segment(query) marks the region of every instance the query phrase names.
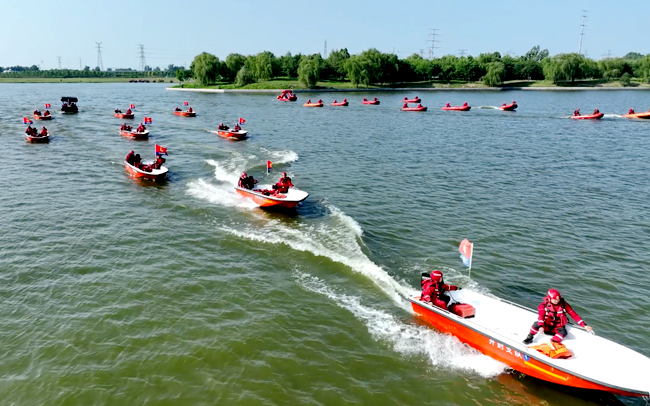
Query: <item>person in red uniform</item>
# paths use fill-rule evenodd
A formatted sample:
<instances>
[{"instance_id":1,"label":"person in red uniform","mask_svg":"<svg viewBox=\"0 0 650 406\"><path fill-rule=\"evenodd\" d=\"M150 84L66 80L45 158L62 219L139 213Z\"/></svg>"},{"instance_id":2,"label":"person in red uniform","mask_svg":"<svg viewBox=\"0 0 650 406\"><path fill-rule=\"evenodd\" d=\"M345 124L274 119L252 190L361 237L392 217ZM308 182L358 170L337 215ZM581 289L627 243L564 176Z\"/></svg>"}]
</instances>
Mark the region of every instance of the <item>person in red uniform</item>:
<instances>
[{"instance_id":1,"label":"person in red uniform","mask_svg":"<svg viewBox=\"0 0 650 406\"><path fill-rule=\"evenodd\" d=\"M423 273L421 283L422 287L422 291L420 299L425 302L429 302L447 311L447 306L451 298L444 293L448 291L462 290L458 287L453 285L444 284L442 271L435 270L430 273Z\"/></svg>"},{"instance_id":2,"label":"person in red uniform","mask_svg":"<svg viewBox=\"0 0 650 406\"><path fill-rule=\"evenodd\" d=\"M539 329L543 328L544 333L548 335L553 335L552 341L559 343L566 337L567 333L565 326L568 322L567 313L582 327L591 332L593 328L586 325L582 319L564 299L556 289L550 289L547 295L538 307L538 319L532 326L529 333L523 342L525 344L531 344Z\"/></svg>"},{"instance_id":3,"label":"person in red uniform","mask_svg":"<svg viewBox=\"0 0 650 406\"><path fill-rule=\"evenodd\" d=\"M48 111L50 110L46 110L44 113L44 116L49 116L52 114Z\"/></svg>"},{"instance_id":4,"label":"person in red uniform","mask_svg":"<svg viewBox=\"0 0 650 406\"><path fill-rule=\"evenodd\" d=\"M600 113L599 109L597 108L595 108L594 112L591 114L595 115Z\"/></svg>"},{"instance_id":5,"label":"person in red uniform","mask_svg":"<svg viewBox=\"0 0 650 406\"><path fill-rule=\"evenodd\" d=\"M403 106L403 108L408 108L408 104L406 103L404 103Z\"/></svg>"},{"instance_id":6,"label":"person in red uniform","mask_svg":"<svg viewBox=\"0 0 650 406\"><path fill-rule=\"evenodd\" d=\"M445 107L451 107L449 102L447 102Z\"/></svg>"},{"instance_id":7,"label":"person in red uniform","mask_svg":"<svg viewBox=\"0 0 650 406\"><path fill-rule=\"evenodd\" d=\"M125 114L129 115L132 114L132 110L129 108L127 109Z\"/></svg>"},{"instance_id":8,"label":"person in red uniform","mask_svg":"<svg viewBox=\"0 0 650 406\"><path fill-rule=\"evenodd\" d=\"M630 108L628 112L628 114L635 114L635 112L633 108Z\"/></svg>"},{"instance_id":9,"label":"person in red uniform","mask_svg":"<svg viewBox=\"0 0 650 406\"><path fill-rule=\"evenodd\" d=\"M289 188L294 186L291 181L291 178L287 176L286 172L282 172L282 176L278 182L272 186L273 189L280 193L287 193Z\"/></svg>"},{"instance_id":10,"label":"person in red uniform","mask_svg":"<svg viewBox=\"0 0 650 406\"><path fill-rule=\"evenodd\" d=\"M580 109L578 109L574 111L574 116L580 116Z\"/></svg>"},{"instance_id":11,"label":"person in red uniform","mask_svg":"<svg viewBox=\"0 0 650 406\"><path fill-rule=\"evenodd\" d=\"M192 107L189 107L188 110L189 113L192 113L193 111Z\"/></svg>"},{"instance_id":12,"label":"person in red uniform","mask_svg":"<svg viewBox=\"0 0 650 406\"><path fill-rule=\"evenodd\" d=\"M468 104L467 102L466 102L465 101L463 105L464 107L469 105Z\"/></svg>"},{"instance_id":13,"label":"person in red uniform","mask_svg":"<svg viewBox=\"0 0 650 406\"><path fill-rule=\"evenodd\" d=\"M245 188L246 188L246 183L248 176L246 172L242 172L242 173L238 181L238 187Z\"/></svg>"},{"instance_id":14,"label":"person in red uniform","mask_svg":"<svg viewBox=\"0 0 650 406\"><path fill-rule=\"evenodd\" d=\"M42 128L39 135L42 136L47 136L48 134L48 129L47 131L46 127L42 126Z\"/></svg>"}]
</instances>

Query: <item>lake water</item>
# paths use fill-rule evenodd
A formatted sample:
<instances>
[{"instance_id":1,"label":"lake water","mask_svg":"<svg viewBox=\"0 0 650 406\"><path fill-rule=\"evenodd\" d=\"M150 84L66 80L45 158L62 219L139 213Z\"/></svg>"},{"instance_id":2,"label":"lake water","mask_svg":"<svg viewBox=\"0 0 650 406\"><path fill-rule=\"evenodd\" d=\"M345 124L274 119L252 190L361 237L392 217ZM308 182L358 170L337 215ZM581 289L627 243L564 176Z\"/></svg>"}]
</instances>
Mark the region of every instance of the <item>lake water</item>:
<instances>
[{"instance_id":1,"label":"lake water","mask_svg":"<svg viewBox=\"0 0 650 406\"><path fill-rule=\"evenodd\" d=\"M4 84L0 86L0 232L0 351L0 405L542 405L645 404L639 400L564 388L512 373L503 365L434 330L414 316L403 296L418 294L420 272L439 268L448 282L535 308L550 287L558 288L596 333L650 356L649 272L650 266L650 122L619 118L632 107L641 112L650 106L650 91L516 92L420 92L428 113L400 112L402 93L300 93L298 103L278 103L273 95L207 94L166 91L163 84ZM233 186L243 169L264 183L275 182L283 170L310 196L294 213L267 212L234 193ZM26 144L22 117L50 102L57 112L61 95L79 97L80 115L53 115L50 144ZM160 184L140 183L126 175L122 162L130 149L151 160L155 144L168 148L169 181ZM144 115L153 119L149 141L133 141L120 136L113 109L136 104L136 126ZM224 140L212 133L221 121L231 125L242 116L252 137L239 143ZM471 279L458 256L458 243L465 237L476 243ZM568 117L578 106L586 113L597 107L607 115L600 121L572 121ZM350 107L302 108L305 99L330 101L347 97ZM196 118L176 117L171 112L185 100L199 113ZM470 112L442 112L439 106L467 102L474 107ZM482 108L514 100L521 106L515 113ZM378 96L380 106L361 106L361 98ZM265 161L273 161L273 171L267 176Z\"/></svg>"}]
</instances>

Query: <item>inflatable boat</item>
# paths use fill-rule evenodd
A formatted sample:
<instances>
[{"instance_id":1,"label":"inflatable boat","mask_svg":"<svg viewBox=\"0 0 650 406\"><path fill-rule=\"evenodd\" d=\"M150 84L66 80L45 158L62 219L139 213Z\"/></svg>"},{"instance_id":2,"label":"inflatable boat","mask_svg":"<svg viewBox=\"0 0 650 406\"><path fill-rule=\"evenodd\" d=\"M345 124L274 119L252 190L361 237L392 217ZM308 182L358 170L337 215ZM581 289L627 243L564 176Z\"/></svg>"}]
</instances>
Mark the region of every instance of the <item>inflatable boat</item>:
<instances>
[{"instance_id":1,"label":"inflatable boat","mask_svg":"<svg viewBox=\"0 0 650 406\"><path fill-rule=\"evenodd\" d=\"M309 195L308 193L293 187L289 189L287 193L282 193L270 194L274 192L271 185L259 185L252 189L247 189L235 186L237 193L250 198L258 205L261 207L271 207L294 208L299 203L305 200Z\"/></svg>"},{"instance_id":2,"label":"inflatable boat","mask_svg":"<svg viewBox=\"0 0 650 406\"><path fill-rule=\"evenodd\" d=\"M574 355L567 359L551 358L535 348L550 343L550 337L539 331L532 344L526 345L522 342L530 331L530 325L538 319L538 312L509 301L465 290L446 292L452 298L448 311L422 301L417 297L408 298L415 313L428 322L438 330L455 336L462 342L524 374L546 381L566 386L603 391L625 396L646 397L650 395L650 380L647 373L650 368L650 358L631 349L602 337L591 334L582 327L571 325L566 326L568 333L562 343Z\"/></svg>"}]
</instances>

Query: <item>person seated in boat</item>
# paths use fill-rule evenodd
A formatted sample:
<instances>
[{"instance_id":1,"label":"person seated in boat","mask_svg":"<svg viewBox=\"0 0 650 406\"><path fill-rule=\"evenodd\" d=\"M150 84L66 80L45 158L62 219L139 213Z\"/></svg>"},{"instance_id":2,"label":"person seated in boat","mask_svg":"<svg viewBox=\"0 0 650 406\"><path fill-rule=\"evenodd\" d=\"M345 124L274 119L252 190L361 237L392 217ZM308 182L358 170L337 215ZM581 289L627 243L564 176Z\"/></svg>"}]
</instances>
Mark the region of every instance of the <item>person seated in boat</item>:
<instances>
[{"instance_id":1,"label":"person seated in boat","mask_svg":"<svg viewBox=\"0 0 650 406\"><path fill-rule=\"evenodd\" d=\"M152 169L157 170L161 168L166 161L166 159L161 156L158 156L155 162L151 165Z\"/></svg>"},{"instance_id":2,"label":"person seated in boat","mask_svg":"<svg viewBox=\"0 0 650 406\"><path fill-rule=\"evenodd\" d=\"M192 113L193 111L192 107L189 107L188 110L189 113Z\"/></svg>"},{"instance_id":3,"label":"person seated in boat","mask_svg":"<svg viewBox=\"0 0 650 406\"><path fill-rule=\"evenodd\" d=\"M559 343L566 337L567 331L565 327L568 322L567 313L582 327L591 332L593 327L588 326L566 301L561 297L560 292L555 289L550 289L542 302L538 307L538 320L534 322L527 336L523 341L524 344L531 344L539 329L542 329L546 335L554 335L550 340Z\"/></svg>"},{"instance_id":4,"label":"person seated in boat","mask_svg":"<svg viewBox=\"0 0 650 406\"><path fill-rule=\"evenodd\" d=\"M324 103L323 102L322 99L319 99L317 103L320 104Z\"/></svg>"},{"instance_id":5,"label":"person seated in boat","mask_svg":"<svg viewBox=\"0 0 650 406\"><path fill-rule=\"evenodd\" d=\"M129 164L133 165L135 157L134 151L132 149L127 155L125 159L125 161Z\"/></svg>"},{"instance_id":6,"label":"person seated in boat","mask_svg":"<svg viewBox=\"0 0 650 406\"><path fill-rule=\"evenodd\" d=\"M424 107L420 104L419 103L417 107L419 108L423 108Z\"/></svg>"},{"instance_id":7,"label":"person seated in boat","mask_svg":"<svg viewBox=\"0 0 650 406\"><path fill-rule=\"evenodd\" d=\"M467 107L468 105L468 103L466 102L464 102L463 107Z\"/></svg>"},{"instance_id":8,"label":"person seated in boat","mask_svg":"<svg viewBox=\"0 0 650 406\"><path fill-rule=\"evenodd\" d=\"M628 112L628 114L635 114L635 112L633 108L630 108Z\"/></svg>"},{"instance_id":9,"label":"person seated in boat","mask_svg":"<svg viewBox=\"0 0 650 406\"><path fill-rule=\"evenodd\" d=\"M378 100L377 97L373 97L375 98L372 100L377 101Z\"/></svg>"},{"instance_id":10,"label":"person seated in boat","mask_svg":"<svg viewBox=\"0 0 650 406\"><path fill-rule=\"evenodd\" d=\"M462 290L458 287L453 285L444 284L442 271L435 270L430 273L423 273L421 282L422 290L420 300L431 303L436 306L446 310L451 298L445 293L448 291Z\"/></svg>"},{"instance_id":11,"label":"person seated in boat","mask_svg":"<svg viewBox=\"0 0 650 406\"><path fill-rule=\"evenodd\" d=\"M136 132L141 133L147 130L146 129L146 128L143 123L140 123L140 124L137 128Z\"/></svg>"},{"instance_id":12,"label":"person seated in boat","mask_svg":"<svg viewBox=\"0 0 650 406\"><path fill-rule=\"evenodd\" d=\"M591 114L595 115L600 113L599 109L597 108L595 108L593 113Z\"/></svg>"},{"instance_id":13,"label":"person seated in boat","mask_svg":"<svg viewBox=\"0 0 650 406\"><path fill-rule=\"evenodd\" d=\"M290 187L296 187L291 183L291 178L287 176L286 172L282 172L281 178L280 179L276 184L272 185L272 189L276 190L279 193L287 193Z\"/></svg>"},{"instance_id":14,"label":"person seated in boat","mask_svg":"<svg viewBox=\"0 0 650 406\"><path fill-rule=\"evenodd\" d=\"M37 110L34 110L33 114L36 115L40 116L41 114L41 112Z\"/></svg>"},{"instance_id":15,"label":"person seated in boat","mask_svg":"<svg viewBox=\"0 0 650 406\"><path fill-rule=\"evenodd\" d=\"M234 131L237 132L241 130L241 128L239 124L237 122L234 127Z\"/></svg>"},{"instance_id":16,"label":"person seated in boat","mask_svg":"<svg viewBox=\"0 0 650 406\"><path fill-rule=\"evenodd\" d=\"M312 104L310 99L305 103L308 104Z\"/></svg>"},{"instance_id":17,"label":"person seated in boat","mask_svg":"<svg viewBox=\"0 0 650 406\"><path fill-rule=\"evenodd\" d=\"M246 172L242 172L242 173L238 181L238 187L245 188L246 186L245 187L247 180L248 176Z\"/></svg>"},{"instance_id":18,"label":"person seated in boat","mask_svg":"<svg viewBox=\"0 0 650 406\"><path fill-rule=\"evenodd\" d=\"M343 100L343 103L347 103L347 99L345 97Z\"/></svg>"},{"instance_id":19,"label":"person seated in boat","mask_svg":"<svg viewBox=\"0 0 650 406\"><path fill-rule=\"evenodd\" d=\"M578 109L574 111L574 116L578 116L582 115L580 113L580 109Z\"/></svg>"},{"instance_id":20,"label":"person seated in boat","mask_svg":"<svg viewBox=\"0 0 650 406\"><path fill-rule=\"evenodd\" d=\"M363 102L367 101L367 98L364 97L363 101L365 101Z\"/></svg>"},{"instance_id":21,"label":"person seated in boat","mask_svg":"<svg viewBox=\"0 0 650 406\"><path fill-rule=\"evenodd\" d=\"M116 109L114 110L115 114L120 114L123 112L119 109Z\"/></svg>"},{"instance_id":22,"label":"person seated in boat","mask_svg":"<svg viewBox=\"0 0 650 406\"><path fill-rule=\"evenodd\" d=\"M335 104L337 104L338 103L336 98L333 102Z\"/></svg>"},{"instance_id":23,"label":"person seated in boat","mask_svg":"<svg viewBox=\"0 0 650 406\"><path fill-rule=\"evenodd\" d=\"M34 129L30 126L32 125L28 125L28 126L25 131L26 134L31 135L32 135L32 130Z\"/></svg>"},{"instance_id":24,"label":"person seated in boat","mask_svg":"<svg viewBox=\"0 0 650 406\"><path fill-rule=\"evenodd\" d=\"M512 105L516 105L517 104L516 101L513 100L512 103Z\"/></svg>"},{"instance_id":25,"label":"person seated in boat","mask_svg":"<svg viewBox=\"0 0 650 406\"><path fill-rule=\"evenodd\" d=\"M503 102L502 107L502 108L507 106L505 102Z\"/></svg>"},{"instance_id":26,"label":"person seated in boat","mask_svg":"<svg viewBox=\"0 0 650 406\"><path fill-rule=\"evenodd\" d=\"M249 175L246 180L244 184L244 188L252 190L258 182L258 180L255 180L253 176L251 175Z\"/></svg>"},{"instance_id":27,"label":"person seated in boat","mask_svg":"<svg viewBox=\"0 0 650 406\"><path fill-rule=\"evenodd\" d=\"M406 103L404 103L403 108L408 108L408 104Z\"/></svg>"},{"instance_id":28,"label":"person seated in boat","mask_svg":"<svg viewBox=\"0 0 650 406\"><path fill-rule=\"evenodd\" d=\"M52 114L48 111L50 110L46 110L44 113L44 116L49 116Z\"/></svg>"},{"instance_id":29,"label":"person seated in boat","mask_svg":"<svg viewBox=\"0 0 650 406\"><path fill-rule=\"evenodd\" d=\"M451 107L450 103L448 102L447 102L445 107Z\"/></svg>"},{"instance_id":30,"label":"person seated in boat","mask_svg":"<svg viewBox=\"0 0 650 406\"><path fill-rule=\"evenodd\" d=\"M42 126L42 128L39 134L41 136L47 136L49 133L47 129L45 128L47 127Z\"/></svg>"},{"instance_id":31,"label":"person seated in boat","mask_svg":"<svg viewBox=\"0 0 650 406\"><path fill-rule=\"evenodd\" d=\"M183 111L177 106L175 109L176 112Z\"/></svg>"},{"instance_id":32,"label":"person seated in boat","mask_svg":"<svg viewBox=\"0 0 650 406\"><path fill-rule=\"evenodd\" d=\"M132 110L129 108L127 109L125 114L129 115L132 114Z\"/></svg>"}]
</instances>

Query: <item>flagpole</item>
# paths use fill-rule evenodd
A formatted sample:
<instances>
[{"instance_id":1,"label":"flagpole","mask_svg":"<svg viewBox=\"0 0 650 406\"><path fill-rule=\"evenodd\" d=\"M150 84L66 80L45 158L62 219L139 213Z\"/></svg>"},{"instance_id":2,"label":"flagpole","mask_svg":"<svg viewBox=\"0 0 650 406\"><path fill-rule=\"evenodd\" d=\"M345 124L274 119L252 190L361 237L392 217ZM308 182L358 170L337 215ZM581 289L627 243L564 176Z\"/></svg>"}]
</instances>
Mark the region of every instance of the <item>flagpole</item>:
<instances>
[{"instance_id":1,"label":"flagpole","mask_svg":"<svg viewBox=\"0 0 650 406\"><path fill-rule=\"evenodd\" d=\"M471 269L473 254L473 243L471 243L471 251L469 267L469 275L468 275L471 279Z\"/></svg>"}]
</instances>

